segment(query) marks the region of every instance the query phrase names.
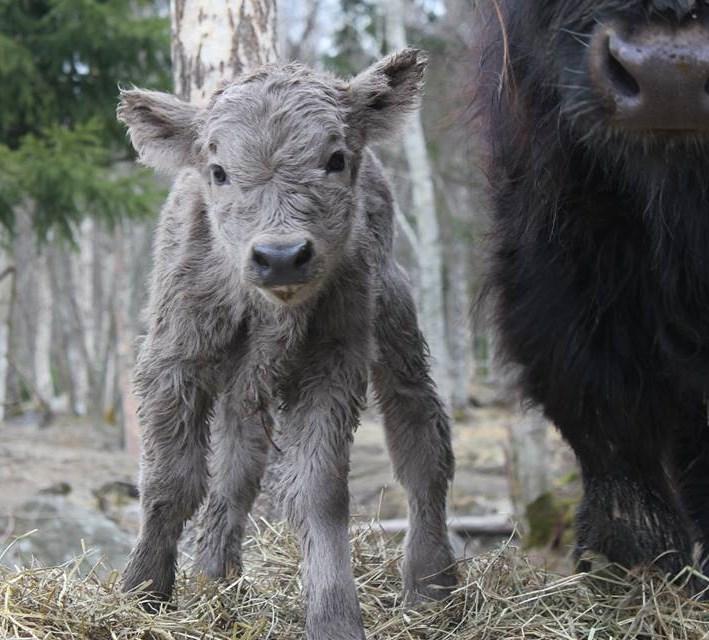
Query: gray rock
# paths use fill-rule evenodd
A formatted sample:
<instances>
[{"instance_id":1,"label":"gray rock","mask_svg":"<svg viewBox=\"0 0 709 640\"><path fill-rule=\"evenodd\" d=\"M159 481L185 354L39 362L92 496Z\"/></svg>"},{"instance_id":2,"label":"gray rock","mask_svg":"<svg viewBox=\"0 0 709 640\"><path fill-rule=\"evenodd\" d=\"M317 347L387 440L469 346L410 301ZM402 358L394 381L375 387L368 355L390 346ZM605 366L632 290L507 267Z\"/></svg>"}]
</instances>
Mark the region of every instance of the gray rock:
<instances>
[{"instance_id":1,"label":"gray rock","mask_svg":"<svg viewBox=\"0 0 709 640\"><path fill-rule=\"evenodd\" d=\"M105 575L110 569L123 569L134 538L119 528L117 524L98 511L88 509L74 503L64 496L52 495L39 495L16 508L12 516L0 518L0 529L9 533L5 545L12 543L2 559L2 563L11 566L29 566L33 561L43 566L52 566L70 562L83 554L82 542L88 553L87 561L82 568L86 572L101 559L104 565L98 572ZM34 530L33 534L25 535Z\"/></svg>"},{"instance_id":2,"label":"gray rock","mask_svg":"<svg viewBox=\"0 0 709 640\"><path fill-rule=\"evenodd\" d=\"M38 493L41 495L61 495L65 496L72 492L72 488L70 484L66 482L58 482L42 489Z\"/></svg>"},{"instance_id":3,"label":"gray rock","mask_svg":"<svg viewBox=\"0 0 709 640\"><path fill-rule=\"evenodd\" d=\"M139 495L137 486L133 483L122 481L112 481L104 484L92 492L96 500L97 509L118 525L119 528L133 536L137 535L140 523L140 516Z\"/></svg>"},{"instance_id":4,"label":"gray rock","mask_svg":"<svg viewBox=\"0 0 709 640\"><path fill-rule=\"evenodd\" d=\"M495 384L475 383L470 385L469 392L469 401L472 406L477 408L486 407L505 407L510 404L511 394L508 386L501 384Z\"/></svg>"}]
</instances>

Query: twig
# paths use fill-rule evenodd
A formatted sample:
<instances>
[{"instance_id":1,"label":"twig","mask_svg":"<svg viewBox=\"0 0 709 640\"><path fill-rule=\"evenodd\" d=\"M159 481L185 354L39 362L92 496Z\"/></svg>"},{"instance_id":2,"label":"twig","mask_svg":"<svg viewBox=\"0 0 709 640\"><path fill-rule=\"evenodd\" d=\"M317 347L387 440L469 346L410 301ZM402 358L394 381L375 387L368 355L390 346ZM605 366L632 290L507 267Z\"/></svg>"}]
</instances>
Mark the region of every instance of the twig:
<instances>
[{"instance_id":1,"label":"twig","mask_svg":"<svg viewBox=\"0 0 709 640\"><path fill-rule=\"evenodd\" d=\"M417 255L419 248L419 241L416 232L399 207L398 203L394 202L393 204L394 208L395 219L399 227L403 232L407 239L411 247Z\"/></svg>"}]
</instances>

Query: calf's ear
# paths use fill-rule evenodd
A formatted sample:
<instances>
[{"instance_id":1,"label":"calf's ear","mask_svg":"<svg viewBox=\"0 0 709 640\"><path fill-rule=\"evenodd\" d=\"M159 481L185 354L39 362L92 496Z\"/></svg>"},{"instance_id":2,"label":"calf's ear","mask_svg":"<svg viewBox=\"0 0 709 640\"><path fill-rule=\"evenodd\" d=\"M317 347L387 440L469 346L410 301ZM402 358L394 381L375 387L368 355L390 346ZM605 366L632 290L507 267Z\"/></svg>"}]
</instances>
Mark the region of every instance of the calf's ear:
<instances>
[{"instance_id":1,"label":"calf's ear","mask_svg":"<svg viewBox=\"0 0 709 640\"><path fill-rule=\"evenodd\" d=\"M160 171L170 173L195 163L197 158L197 142L201 119L201 110L197 107L181 100L170 94L139 89L121 90L119 104L117 110L117 118L127 126L132 145L138 153L141 162Z\"/></svg>"},{"instance_id":2,"label":"calf's ear","mask_svg":"<svg viewBox=\"0 0 709 640\"><path fill-rule=\"evenodd\" d=\"M349 91L352 102L349 125L363 133L366 140L370 142L394 133L399 129L407 115L418 107L423 89L423 77L427 62L427 55L420 50L409 48L388 56L358 75L350 82Z\"/></svg>"}]
</instances>

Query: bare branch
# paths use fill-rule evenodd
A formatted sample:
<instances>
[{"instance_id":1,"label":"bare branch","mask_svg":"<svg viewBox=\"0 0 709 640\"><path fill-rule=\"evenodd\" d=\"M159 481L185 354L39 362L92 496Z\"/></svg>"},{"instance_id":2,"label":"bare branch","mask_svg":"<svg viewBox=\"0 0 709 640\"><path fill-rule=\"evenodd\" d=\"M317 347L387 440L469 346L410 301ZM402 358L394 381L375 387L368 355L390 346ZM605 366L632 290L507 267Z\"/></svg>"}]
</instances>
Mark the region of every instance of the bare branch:
<instances>
[{"instance_id":1,"label":"bare branch","mask_svg":"<svg viewBox=\"0 0 709 640\"><path fill-rule=\"evenodd\" d=\"M14 266L12 265L6 268L1 272L0 273L0 281L9 276L14 274L16 270Z\"/></svg>"},{"instance_id":2,"label":"bare branch","mask_svg":"<svg viewBox=\"0 0 709 640\"><path fill-rule=\"evenodd\" d=\"M416 231L401 210L398 203L394 202L394 207L395 219L399 227L407 239L416 256L418 257L419 243Z\"/></svg>"},{"instance_id":3,"label":"bare branch","mask_svg":"<svg viewBox=\"0 0 709 640\"><path fill-rule=\"evenodd\" d=\"M317 24L317 19L319 12L321 0L313 0L308 4L310 4L303 31L298 42L289 41L290 57L294 59L300 60L302 55L304 45L308 42Z\"/></svg>"},{"instance_id":4,"label":"bare branch","mask_svg":"<svg viewBox=\"0 0 709 640\"><path fill-rule=\"evenodd\" d=\"M448 526L450 530L471 536L480 535L510 536L515 532L515 528L509 516L502 514L492 514L481 516L458 516L448 520ZM371 524L367 523L356 526L354 530L363 530L376 529L388 534L399 533L405 533L409 527L407 518L378 521Z\"/></svg>"}]
</instances>

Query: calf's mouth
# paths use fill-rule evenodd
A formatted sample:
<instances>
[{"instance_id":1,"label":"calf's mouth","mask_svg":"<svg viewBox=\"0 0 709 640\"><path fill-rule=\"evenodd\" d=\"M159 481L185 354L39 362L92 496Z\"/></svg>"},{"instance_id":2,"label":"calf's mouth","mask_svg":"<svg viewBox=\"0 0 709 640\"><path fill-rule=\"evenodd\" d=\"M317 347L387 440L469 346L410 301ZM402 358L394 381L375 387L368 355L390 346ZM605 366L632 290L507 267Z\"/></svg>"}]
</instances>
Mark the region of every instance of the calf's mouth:
<instances>
[{"instance_id":1,"label":"calf's mouth","mask_svg":"<svg viewBox=\"0 0 709 640\"><path fill-rule=\"evenodd\" d=\"M296 285L275 286L268 289L269 292L280 300L287 303L294 299L303 288L305 286L301 284Z\"/></svg>"}]
</instances>

